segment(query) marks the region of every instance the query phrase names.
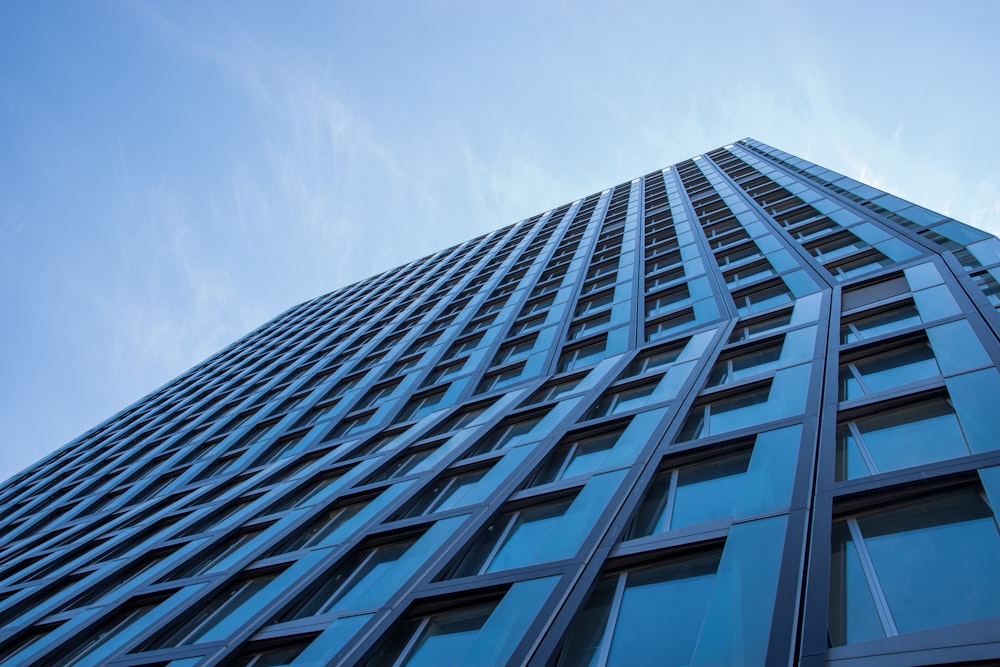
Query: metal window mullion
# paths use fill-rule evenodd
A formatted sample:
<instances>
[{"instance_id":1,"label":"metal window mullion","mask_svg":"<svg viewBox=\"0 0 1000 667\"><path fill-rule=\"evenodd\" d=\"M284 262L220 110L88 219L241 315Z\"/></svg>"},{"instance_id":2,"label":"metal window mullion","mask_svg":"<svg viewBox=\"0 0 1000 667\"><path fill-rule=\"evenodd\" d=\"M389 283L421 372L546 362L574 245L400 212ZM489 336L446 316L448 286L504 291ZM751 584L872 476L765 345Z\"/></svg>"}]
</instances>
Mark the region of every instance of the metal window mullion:
<instances>
[{"instance_id":1,"label":"metal window mullion","mask_svg":"<svg viewBox=\"0 0 1000 667\"><path fill-rule=\"evenodd\" d=\"M555 481L562 479L572 460L575 452L579 447L578 443L575 442L567 448L567 451L553 479Z\"/></svg>"},{"instance_id":2,"label":"metal window mullion","mask_svg":"<svg viewBox=\"0 0 1000 667\"><path fill-rule=\"evenodd\" d=\"M899 634L891 614L887 600L879 582L875 569L856 518L850 518L846 522L852 537L867 584L885 633L888 638Z\"/></svg>"},{"instance_id":3,"label":"metal window mullion","mask_svg":"<svg viewBox=\"0 0 1000 667\"><path fill-rule=\"evenodd\" d=\"M517 512L509 517L507 522L502 531L495 544L479 569L478 574L484 574L488 569L509 537L514 525L516 524L521 512Z\"/></svg>"},{"instance_id":4,"label":"metal window mullion","mask_svg":"<svg viewBox=\"0 0 1000 667\"><path fill-rule=\"evenodd\" d=\"M860 386L865 395L869 395L874 393L864 379L863 374L858 370L855 362L849 362L847 365L850 372Z\"/></svg>"},{"instance_id":5,"label":"metal window mullion","mask_svg":"<svg viewBox=\"0 0 1000 667\"><path fill-rule=\"evenodd\" d=\"M711 403L707 403L703 409L703 433L697 437L706 437L712 434L711 415Z\"/></svg>"},{"instance_id":6,"label":"metal window mullion","mask_svg":"<svg viewBox=\"0 0 1000 667\"><path fill-rule=\"evenodd\" d=\"M857 426L855 421L850 421L847 426L855 440L856 445L862 458L869 470L869 473L873 475L879 472L874 460L868 448L860 431Z\"/></svg>"},{"instance_id":7,"label":"metal window mullion","mask_svg":"<svg viewBox=\"0 0 1000 667\"><path fill-rule=\"evenodd\" d=\"M329 597L325 601L316 615L326 613L331 609L327 606L335 602L340 596L356 584L359 580L358 575L373 558L381 550L377 548L370 551L368 555L353 570Z\"/></svg>"},{"instance_id":8,"label":"metal window mullion","mask_svg":"<svg viewBox=\"0 0 1000 667\"><path fill-rule=\"evenodd\" d=\"M609 611L607 624L605 628L601 641L597 663L597 667L606 667L613 638L617 623L617 618L620 611L625 589L627 578L627 573L621 573L616 584L615 591Z\"/></svg>"},{"instance_id":9,"label":"metal window mullion","mask_svg":"<svg viewBox=\"0 0 1000 667\"><path fill-rule=\"evenodd\" d=\"M431 503L429 503L427 509L420 514L424 515L431 514L441 505L445 496L454 485L456 481L456 477L452 477L447 480L444 486Z\"/></svg>"},{"instance_id":10,"label":"metal window mullion","mask_svg":"<svg viewBox=\"0 0 1000 667\"><path fill-rule=\"evenodd\" d=\"M394 661L392 667L402 667L410 658L416 644L425 631L430 622L430 617L422 619L403 649L400 653L399 657Z\"/></svg>"},{"instance_id":11,"label":"metal window mullion","mask_svg":"<svg viewBox=\"0 0 1000 667\"><path fill-rule=\"evenodd\" d=\"M667 497L661 520L658 522L659 532L667 532L670 528L672 521L672 515L676 497L677 486L679 477L679 473L678 469L671 470L671 480L668 489Z\"/></svg>"}]
</instances>

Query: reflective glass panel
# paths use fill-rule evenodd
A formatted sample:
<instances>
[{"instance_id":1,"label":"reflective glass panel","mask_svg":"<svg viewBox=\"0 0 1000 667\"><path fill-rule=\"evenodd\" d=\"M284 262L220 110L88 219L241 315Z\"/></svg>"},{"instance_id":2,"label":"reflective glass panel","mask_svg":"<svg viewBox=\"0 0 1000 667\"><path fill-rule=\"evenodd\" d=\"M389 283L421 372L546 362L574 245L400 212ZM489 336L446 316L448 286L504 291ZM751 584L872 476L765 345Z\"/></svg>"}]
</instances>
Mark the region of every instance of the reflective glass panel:
<instances>
[{"instance_id":1,"label":"reflective glass panel","mask_svg":"<svg viewBox=\"0 0 1000 667\"><path fill-rule=\"evenodd\" d=\"M898 632L905 633L1000 615L1000 537L993 514L979 494L970 490L858 519L858 523Z\"/></svg>"}]
</instances>

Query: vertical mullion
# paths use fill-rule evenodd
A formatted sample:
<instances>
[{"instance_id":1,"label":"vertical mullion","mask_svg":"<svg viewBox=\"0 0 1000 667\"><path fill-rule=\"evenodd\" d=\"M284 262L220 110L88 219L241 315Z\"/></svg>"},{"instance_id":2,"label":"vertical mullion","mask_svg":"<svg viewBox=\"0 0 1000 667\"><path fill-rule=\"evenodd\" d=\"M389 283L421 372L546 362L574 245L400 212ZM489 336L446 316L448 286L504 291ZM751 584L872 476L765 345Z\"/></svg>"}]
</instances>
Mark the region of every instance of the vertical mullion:
<instances>
[{"instance_id":1,"label":"vertical mullion","mask_svg":"<svg viewBox=\"0 0 1000 667\"><path fill-rule=\"evenodd\" d=\"M860 431L857 427L855 421L849 421L848 426L851 433L854 438L859 452L871 475L878 474L878 469L871 454L866 445Z\"/></svg>"},{"instance_id":2,"label":"vertical mullion","mask_svg":"<svg viewBox=\"0 0 1000 667\"><path fill-rule=\"evenodd\" d=\"M888 638L899 634L891 615L887 600L879 582L875 569L856 518L850 518L846 522L856 549L863 572L885 633Z\"/></svg>"},{"instance_id":3,"label":"vertical mullion","mask_svg":"<svg viewBox=\"0 0 1000 667\"><path fill-rule=\"evenodd\" d=\"M617 623L617 619L621 606L628 574L626 573L620 574L617 582L615 591L609 611L607 624L602 638L597 662L596 663L597 667L605 667L608 659L613 638Z\"/></svg>"}]
</instances>

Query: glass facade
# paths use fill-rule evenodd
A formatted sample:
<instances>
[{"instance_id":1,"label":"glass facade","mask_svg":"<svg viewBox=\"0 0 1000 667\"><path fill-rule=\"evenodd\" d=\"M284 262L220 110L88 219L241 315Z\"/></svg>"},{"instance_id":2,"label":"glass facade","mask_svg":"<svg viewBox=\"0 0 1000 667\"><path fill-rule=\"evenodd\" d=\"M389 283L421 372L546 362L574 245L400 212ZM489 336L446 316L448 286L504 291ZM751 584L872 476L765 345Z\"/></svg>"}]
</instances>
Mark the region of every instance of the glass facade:
<instances>
[{"instance_id":1,"label":"glass facade","mask_svg":"<svg viewBox=\"0 0 1000 667\"><path fill-rule=\"evenodd\" d=\"M292 308L0 486L0 663L7 665L332 665L880 665L995 664L1000 662L1000 531L1000 410L1000 239L751 139L746 139L569 203Z\"/></svg>"}]
</instances>

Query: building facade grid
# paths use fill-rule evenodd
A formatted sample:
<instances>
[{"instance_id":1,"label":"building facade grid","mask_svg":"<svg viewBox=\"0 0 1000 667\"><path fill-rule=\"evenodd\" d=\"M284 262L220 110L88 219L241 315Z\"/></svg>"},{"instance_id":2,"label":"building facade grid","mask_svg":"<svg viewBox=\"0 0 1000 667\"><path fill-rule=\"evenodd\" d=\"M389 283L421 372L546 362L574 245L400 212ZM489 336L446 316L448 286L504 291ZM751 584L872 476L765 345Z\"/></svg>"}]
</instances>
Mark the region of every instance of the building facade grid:
<instances>
[{"instance_id":1,"label":"building facade grid","mask_svg":"<svg viewBox=\"0 0 1000 667\"><path fill-rule=\"evenodd\" d=\"M752 139L743 139L295 306L0 486L0 663L16 665L535 665L897 665L1000 661L1000 532L1000 413L1000 239Z\"/></svg>"}]
</instances>

